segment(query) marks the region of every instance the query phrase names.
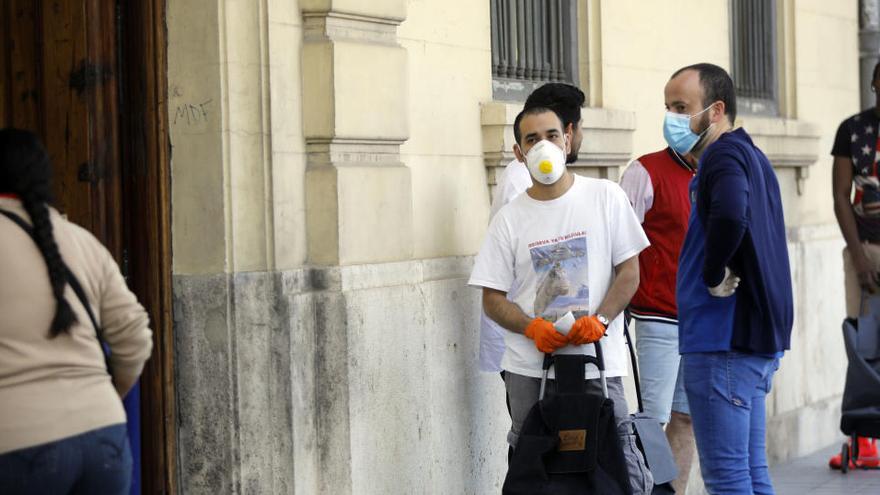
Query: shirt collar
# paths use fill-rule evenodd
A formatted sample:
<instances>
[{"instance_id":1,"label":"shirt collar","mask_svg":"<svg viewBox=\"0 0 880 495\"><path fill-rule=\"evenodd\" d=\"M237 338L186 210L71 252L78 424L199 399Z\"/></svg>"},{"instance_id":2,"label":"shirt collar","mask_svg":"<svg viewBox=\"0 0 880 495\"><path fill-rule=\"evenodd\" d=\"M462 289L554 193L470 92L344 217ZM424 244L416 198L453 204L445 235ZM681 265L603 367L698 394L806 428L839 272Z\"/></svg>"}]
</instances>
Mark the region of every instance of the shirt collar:
<instances>
[{"instance_id":1,"label":"shirt collar","mask_svg":"<svg viewBox=\"0 0 880 495\"><path fill-rule=\"evenodd\" d=\"M676 152L670 147L667 147L666 150L670 157L678 164L693 174L695 172L695 168L686 161Z\"/></svg>"}]
</instances>

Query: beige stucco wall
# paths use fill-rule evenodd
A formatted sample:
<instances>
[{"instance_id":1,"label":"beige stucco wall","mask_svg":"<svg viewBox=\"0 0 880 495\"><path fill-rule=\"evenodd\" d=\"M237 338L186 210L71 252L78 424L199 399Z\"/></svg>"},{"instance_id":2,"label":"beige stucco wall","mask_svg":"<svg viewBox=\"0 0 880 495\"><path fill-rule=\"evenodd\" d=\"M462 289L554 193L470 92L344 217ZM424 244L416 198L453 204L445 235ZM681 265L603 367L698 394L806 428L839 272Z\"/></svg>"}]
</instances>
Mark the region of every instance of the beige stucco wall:
<instances>
[{"instance_id":1,"label":"beige stucco wall","mask_svg":"<svg viewBox=\"0 0 880 495\"><path fill-rule=\"evenodd\" d=\"M195 459L183 466L193 486L212 486L206 465L272 492L266 480L273 476L294 484L296 493L314 493L316 486L343 487L333 493L386 493L386 483L441 493L497 492L504 467L505 416L502 387L496 376L476 373L478 293L464 283L485 231L489 212L485 126L508 126L510 118L491 119L492 109L514 116L515 105L485 105L492 101L489 3L464 0L261 0L250 2L168 0L169 108L171 123L176 346L179 368L181 410L198 413L185 417L181 445ZM817 158L799 194L794 168L779 170L790 225L823 224L790 232L797 309L796 349L785 358L769 408L775 422L774 460L825 445L833 431L843 363L837 327L843 296L827 297L822 290L829 284L840 287L839 249L830 202L830 146L838 121L858 109L856 1L776 0L791 16L786 42L785 117L796 121L741 119L746 128L763 129L767 140L780 131L782 147L796 154L800 138ZM581 85L596 108L585 110L584 157L591 171L613 179L626 158L662 148L663 87L674 69L702 60L729 67L728 2L721 0L580 0ZM212 441L227 430L241 433L241 459L214 462ZM419 448L418 468L402 475L392 470L415 444ZM389 341L405 348L396 362L386 359ZM818 379L812 361L833 361L834 366ZM247 398L262 394L254 403L213 394L214 388ZM280 446L268 449L270 435Z\"/></svg>"},{"instance_id":2,"label":"beige stucco wall","mask_svg":"<svg viewBox=\"0 0 880 495\"><path fill-rule=\"evenodd\" d=\"M168 26L168 44L169 118L172 148L172 231L173 269L175 273L207 273L224 270L226 254L226 240L223 223L215 219L224 217L223 199L225 188L222 169L221 131L223 124L221 105L223 100L219 69L221 65L220 38L216 23L220 15L217 3L204 5L194 1L169 1L166 21ZM191 23L193 18L203 19L207 22Z\"/></svg>"},{"instance_id":3,"label":"beige stucco wall","mask_svg":"<svg viewBox=\"0 0 880 495\"><path fill-rule=\"evenodd\" d=\"M846 117L859 111L858 20L858 0L850 0L830 2L820 0L797 0L796 4L796 28L795 33L797 96L797 118L814 122L820 129L819 160L810 172L810 177L806 182L805 195L806 201L802 201L802 222L806 224L835 222L833 212L831 192L831 162L830 152L838 125Z\"/></svg>"},{"instance_id":4,"label":"beige stucco wall","mask_svg":"<svg viewBox=\"0 0 880 495\"><path fill-rule=\"evenodd\" d=\"M697 62L708 61L725 67L729 65L729 35L727 27L727 1L678 0L661 2L646 2L638 0L606 0L601 2L602 72L602 100L605 107L633 111L636 115L636 127L633 137L633 148L636 155L651 152L665 147L662 132L664 105L663 89L671 74L680 67Z\"/></svg>"},{"instance_id":5,"label":"beige stucco wall","mask_svg":"<svg viewBox=\"0 0 880 495\"><path fill-rule=\"evenodd\" d=\"M606 107L633 111L636 116L633 148L636 155L665 147L662 135L663 103L663 88L672 72L682 66L703 61L715 63L729 70L730 63L728 3L721 1L678 0L666 2L645 2L636 0L590 1L600 15L602 70L599 88L602 94L593 96ZM783 184L789 223L798 225L834 222L830 192L830 148L839 121L858 110L858 39L857 0L848 0L837 2L779 0L777 4L779 17L789 12L793 24L778 31L779 42L793 45L787 60L780 60L780 66L791 65L794 79L787 87L782 81L783 97L795 101L792 109L783 109L784 117L806 121L819 127L818 161L812 166L800 198L793 183ZM750 115L742 114L739 121L748 130L750 126ZM779 177L790 182L794 180L792 174L781 173Z\"/></svg>"},{"instance_id":6,"label":"beige stucco wall","mask_svg":"<svg viewBox=\"0 0 880 495\"><path fill-rule=\"evenodd\" d=\"M202 2L191 0L177 0L168 3L168 67L170 127L172 147L172 189L173 269L175 274L201 274L299 267L306 258L304 174L305 161L302 122L299 57L303 37L298 3L267 0L256 2Z\"/></svg>"},{"instance_id":7,"label":"beige stucco wall","mask_svg":"<svg viewBox=\"0 0 880 495\"><path fill-rule=\"evenodd\" d=\"M275 269L282 270L300 266L306 261L307 251L305 204L305 176L306 158L303 131L303 106L300 56L302 48L302 20L297 0L268 0L268 48L270 109L269 107L272 174L271 200L273 207Z\"/></svg>"},{"instance_id":8,"label":"beige stucco wall","mask_svg":"<svg viewBox=\"0 0 880 495\"><path fill-rule=\"evenodd\" d=\"M414 259L476 253L488 220L488 195L482 149L479 103L491 100L491 60L489 30L489 3L458 0L454 2L408 2L407 18L399 28L400 43L407 49L409 65L409 106L410 138L401 148L401 159L411 169L413 197Z\"/></svg>"},{"instance_id":9,"label":"beige stucco wall","mask_svg":"<svg viewBox=\"0 0 880 495\"><path fill-rule=\"evenodd\" d=\"M298 267L307 260L307 246L301 57L303 29L300 8L323 9L333 2L285 2L270 0L253 4L223 3L206 6L199 2L180 0L169 3L169 92L174 165L173 202L175 273L205 273ZM474 253L478 249L487 218L488 196L482 162L479 104L491 100L491 86L488 6L461 1L457 9L446 2L389 2L388 9L407 15L398 29L398 40L405 50L406 80L392 85L406 88L406 118L395 133L409 138L400 148L401 160L411 171L413 259ZM664 2L581 0L581 13L595 32L582 37L583 61L589 60L589 40L596 37L600 71L582 70L582 86L594 92L590 101L600 101L603 107L634 112L633 155L662 148L663 86L674 69L701 59L729 67L727 3L684 0ZM819 161L811 170L803 191L809 201L798 202L797 224L833 222L830 199L828 150L839 120L858 110L856 0L829 3L816 0L793 2L794 105L788 115L819 126ZM350 108L365 99L360 85L336 88L337 107ZM369 129L352 110L338 125L343 133L348 122L359 129ZM376 63L368 56L336 60L354 74L351 65ZM192 22L192 18L215 19L216 23ZM701 22L681 22L684 14ZM344 3L333 7L357 11Z\"/></svg>"}]
</instances>

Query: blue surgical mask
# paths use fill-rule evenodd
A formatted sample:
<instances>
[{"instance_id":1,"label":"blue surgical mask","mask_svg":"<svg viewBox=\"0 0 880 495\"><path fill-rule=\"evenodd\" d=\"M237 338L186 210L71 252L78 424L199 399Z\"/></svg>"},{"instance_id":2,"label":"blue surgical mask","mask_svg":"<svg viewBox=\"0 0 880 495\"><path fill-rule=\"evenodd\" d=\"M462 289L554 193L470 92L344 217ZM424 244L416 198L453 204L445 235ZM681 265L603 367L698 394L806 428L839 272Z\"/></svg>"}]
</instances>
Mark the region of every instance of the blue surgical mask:
<instances>
[{"instance_id":1,"label":"blue surgical mask","mask_svg":"<svg viewBox=\"0 0 880 495\"><path fill-rule=\"evenodd\" d=\"M711 107L711 105L693 115L682 114L671 112L666 112L663 129L665 140L674 151L681 155L689 153L708 130L711 125L705 130L699 134L694 133L690 127L690 120L695 117L703 113Z\"/></svg>"}]
</instances>

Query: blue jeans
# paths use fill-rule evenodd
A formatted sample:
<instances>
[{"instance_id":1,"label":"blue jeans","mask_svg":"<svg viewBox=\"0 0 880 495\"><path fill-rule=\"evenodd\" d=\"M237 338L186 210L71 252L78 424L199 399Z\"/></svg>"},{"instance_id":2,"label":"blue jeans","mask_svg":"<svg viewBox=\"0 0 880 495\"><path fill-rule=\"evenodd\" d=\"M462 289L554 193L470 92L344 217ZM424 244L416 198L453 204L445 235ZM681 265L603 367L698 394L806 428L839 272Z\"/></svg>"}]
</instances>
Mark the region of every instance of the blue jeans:
<instances>
[{"instance_id":1,"label":"blue jeans","mask_svg":"<svg viewBox=\"0 0 880 495\"><path fill-rule=\"evenodd\" d=\"M0 487L4 495L33 494L92 494L123 495L129 492L131 480L131 467L132 461L125 423L94 430L45 444L0 454Z\"/></svg>"},{"instance_id":2,"label":"blue jeans","mask_svg":"<svg viewBox=\"0 0 880 495\"><path fill-rule=\"evenodd\" d=\"M685 387L689 402L702 473L707 491L712 495L731 494L774 494L767 466L765 432L765 399L770 390L773 375L779 365L778 358L731 352L689 353L682 356Z\"/></svg>"},{"instance_id":3,"label":"blue jeans","mask_svg":"<svg viewBox=\"0 0 880 495\"><path fill-rule=\"evenodd\" d=\"M678 326L674 324L640 320L635 320L636 339L635 344L638 359L640 384L644 406L644 412L662 423L669 423L672 411L686 414L690 414L682 376L678 342Z\"/></svg>"}]
</instances>

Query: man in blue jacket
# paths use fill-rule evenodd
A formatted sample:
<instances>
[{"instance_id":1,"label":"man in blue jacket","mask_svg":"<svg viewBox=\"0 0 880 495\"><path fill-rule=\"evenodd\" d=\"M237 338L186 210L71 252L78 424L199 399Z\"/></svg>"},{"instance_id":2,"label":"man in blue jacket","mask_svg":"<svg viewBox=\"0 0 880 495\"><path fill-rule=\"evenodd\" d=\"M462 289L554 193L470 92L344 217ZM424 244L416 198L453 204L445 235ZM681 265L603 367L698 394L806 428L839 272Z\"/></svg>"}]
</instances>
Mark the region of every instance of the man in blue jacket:
<instances>
[{"instance_id":1,"label":"man in blue jacket","mask_svg":"<svg viewBox=\"0 0 880 495\"><path fill-rule=\"evenodd\" d=\"M731 78L721 67L704 63L686 67L673 74L665 89L667 113L663 132L671 147L688 148L699 160L698 171L690 186L692 210L679 262L676 296L679 310L679 342L685 388L690 407L703 478L710 494L744 493L773 494L767 467L765 441L765 399L783 352L789 348L793 316L792 289L780 190L773 168L764 153L756 147L744 129L732 127L736 116L735 89Z\"/></svg>"}]
</instances>

